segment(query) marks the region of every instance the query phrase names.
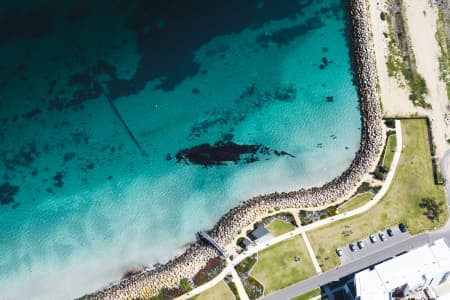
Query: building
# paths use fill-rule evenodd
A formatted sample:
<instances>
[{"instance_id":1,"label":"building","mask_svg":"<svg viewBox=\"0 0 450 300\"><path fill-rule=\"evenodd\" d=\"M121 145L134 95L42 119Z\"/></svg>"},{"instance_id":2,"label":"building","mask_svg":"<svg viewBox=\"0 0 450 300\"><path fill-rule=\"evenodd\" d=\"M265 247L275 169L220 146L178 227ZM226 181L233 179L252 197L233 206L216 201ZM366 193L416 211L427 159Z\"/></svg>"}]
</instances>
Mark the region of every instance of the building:
<instances>
[{"instance_id":1,"label":"building","mask_svg":"<svg viewBox=\"0 0 450 300\"><path fill-rule=\"evenodd\" d=\"M450 249L443 239L436 241L432 246L426 245L377 265L372 268L364 270L355 274L356 299L364 300L403 299L409 297L434 299L438 298L436 290L442 289L442 287L450 285Z\"/></svg>"},{"instance_id":2,"label":"building","mask_svg":"<svg viewBox=\"0 0 450 300\"><path fill-rule=\"evenodd\" d=\"M250 244L251 246L251 241L247 238L243 238L239 241L239 245L243 248L246 249Z\"/></svg>"},{"instance_id":3,"label":"building","mask_svg":"<svg viewBox=\"0 0 450 300\"><path fill-rule=\"evenodd\" d=\"M259 239L264 236L270 233L268 231L263 225L261 225L259 226L248 234L249 238L254 241L255 240Z\"/></svg>"}]
</instances>

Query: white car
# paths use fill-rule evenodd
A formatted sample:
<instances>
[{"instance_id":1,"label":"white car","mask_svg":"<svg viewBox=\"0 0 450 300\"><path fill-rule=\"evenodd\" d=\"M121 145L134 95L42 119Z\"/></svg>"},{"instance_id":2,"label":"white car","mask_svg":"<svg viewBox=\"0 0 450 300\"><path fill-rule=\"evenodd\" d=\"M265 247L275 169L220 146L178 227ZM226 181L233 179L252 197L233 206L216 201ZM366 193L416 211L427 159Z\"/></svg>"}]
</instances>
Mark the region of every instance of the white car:
<instances>
[{"instance_id":1,"label":"white car","mask_svg":"<svg viewBox=\"0 0 450 300\"><path fill-rule=\"evenodd\" d=\"M342 256L343 254L343 253L342 249L338 248L337 247L336 252L338 256Z\"/></svg>"},{"instance_id":2,"label":"white car","mask_svg":"<svg viewBox=\"0 0 450 300\"><path fill-rule=\"evenodd\" d=\"M362 240L361 240L357 242L358 247L361 249L363 249L365 246Z\"/></svg>"},{"instance_id":3,"label":"white car","mask_svg":"<svg viewBox=\"0 0 450 300\"><path fill-rule=\"evenodd\" d=\"M373 243L377 242L376 236L372 234L373 235L369 235L371 236L369 237L371 242Z\"/></svg>"}]
</instances>

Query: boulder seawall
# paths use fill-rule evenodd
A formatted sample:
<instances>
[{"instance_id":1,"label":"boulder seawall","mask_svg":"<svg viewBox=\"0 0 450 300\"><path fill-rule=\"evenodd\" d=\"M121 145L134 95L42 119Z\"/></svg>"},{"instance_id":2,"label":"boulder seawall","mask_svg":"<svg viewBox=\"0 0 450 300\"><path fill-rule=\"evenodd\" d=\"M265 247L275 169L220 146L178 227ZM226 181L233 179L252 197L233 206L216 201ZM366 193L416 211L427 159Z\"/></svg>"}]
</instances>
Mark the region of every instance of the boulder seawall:
<instances>
[{"instance_id":1,"label":"boulder seawall","mask_svg":"<svg viewBox=\"0 0 450 300\"><path fill-rule=\"evenodd\" d=\"M344 196L351 190L358 185L363 177L370 169L380 150L382 143L381 111L376 90L376 70L370 35L370 25L368 19L368 9L365 0L348 0L349 8L351 36L351 43L354 65L354 78L358 88L362 123L360 147L349 168L338 177L320 187L316 187L283 193L274 193L253 197L242 204L232 209L219 220L209 233L218 243L224 247L232 242L241 230L276 208L284 209L295 208L317 207L330 204L337 199ZM206 265L208 261L218 255L217 251L210 246L198 242L189 246L183 254L166 263L152 270L146 270L130 276L99 291L81 298L81 299L144 299L157 295L162 288L176 288L182 278L190 278Z\"/></svg>"}]
</instances>

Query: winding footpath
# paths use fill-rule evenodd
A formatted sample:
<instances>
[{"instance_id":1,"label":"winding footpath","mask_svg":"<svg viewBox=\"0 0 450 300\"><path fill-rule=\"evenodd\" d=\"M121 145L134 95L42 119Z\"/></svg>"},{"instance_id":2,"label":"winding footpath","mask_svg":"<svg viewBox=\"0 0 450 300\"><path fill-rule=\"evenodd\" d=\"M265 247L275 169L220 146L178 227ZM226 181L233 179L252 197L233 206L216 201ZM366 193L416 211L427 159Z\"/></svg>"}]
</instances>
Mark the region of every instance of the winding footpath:
<instances>
[{"instance_id":1,"label":"winding footpath","mask_svg":"<svg viewBox=\"0 0 450 300\"><path fill-rule=\"evenodd\" d=\"M231 261L227 259L227 264L223 271L212 280L194 289L188 293L177 298L177 300L187 299L199 294L219 283L227 275L235 273L237 274L234 268L238 264L245 259L271 246L298 235L302 235L306 236L305 232L324 226L328 225L336 221L344 219L366 212L380 201L388 190L394 177L401 154L403 143L402 138L401 121L396 119L395 123L397 143L391 167L387 175L382 187L372 200L360 207L348 212L340 214L303 226L301 226L292 231L271 239L263 244L259 244L249 249L236 257ZM233 276L233 280L235 281L241 299L248 299L239 277ZM313 252L308 250L313 262L317 261ZM317 272L319 273L320 268L317 263L315 267ZM450 151L446 154L450 155ZM241 285L242 289L238 286Z\"/></svg>"}]
</instances>

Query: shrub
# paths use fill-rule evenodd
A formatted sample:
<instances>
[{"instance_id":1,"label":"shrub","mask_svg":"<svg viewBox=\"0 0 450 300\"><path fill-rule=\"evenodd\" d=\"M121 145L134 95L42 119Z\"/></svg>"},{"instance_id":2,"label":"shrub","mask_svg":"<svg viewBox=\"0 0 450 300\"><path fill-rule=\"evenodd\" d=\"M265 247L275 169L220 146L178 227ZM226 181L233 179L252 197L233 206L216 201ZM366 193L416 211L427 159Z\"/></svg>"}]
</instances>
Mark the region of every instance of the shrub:
<instances>
[{"instance_id":1,"label":"shrub","mask_svg":"<svg viewBox=\"0 0 450 300\"><path fill-rule=\"evenodd\" d=\"M395 120L393 119L386 119L385 121L385 125L390 128L395 128Z\"/></svg>"},{"instance_id":2,"label":"shrub","mask_svg":"<svg viewBox=\"0 0 450 300\"><path fill-rule=\"evenodd\" d=\"M230 281L229 283L228 281L228 285L230 289L233 293L236 299L236 300L240 300L241 299L240 297L235 283Z\"/></svg>"},{"instance_id":3,"label":"shrub","mask_svg":"<svg viewBox=\"0 0 450 300\"><path fill-rule=\"evenodd\" d=\"M181 290L185 293L191 291L192 289L191 284L188 278L182 278L180 281L180 286Z\"/></svg>"},{"instance_id":4,"label":"shrub","mask_svg":"<svg viewBox=\"0 0 450 300\"><path fill-rule=\"evenodd\" d=\"M356 193L363 193L369 191L370 191L371 187L369 182L363 182L358 188Z\"/></svg>"},{"instance_id":5,"label":"shrub","mask_svg":"<svg viewBox=\"0 0 450 300\"><path fill-rule=\"evenodd\" d=\"M257 261L256 259L252 257L245 258L242 262L237 265L236 266L236 271L239 273L245 273L249 272L256 262Z\"/></svg>"},{"instance_id":6,"label":"shrub","mask_svg":"<svg viewBox=\"0 0 450 300\"><path fill-rule=\"evenodd\" d=\"M386 175L384 172L382 172L381 168L377 168L377 169L374 174L376 179L383 180L385 179Z\"/></svg>"},{"instance_id":7,"label":"shrub","mask_svg":"<svg viewBox=\"0 0 450 300\"><path fill-rule=\"evenodd\" d=\"M236 244L239 246L240 246L240 243L244 240L246 239L243 237L239 237Z\"/></svg>"},{"instance_id":8,"label":"shrub","mask_svg":"<svg viewBox=\"0 0 450 300\"><path fill-rule=\"evenodd\" d=\"M425 210L423 214L430 220L434 222L435 221L439 221L440 214L443 212L442 205L444 203L439 203L433 198L422 198L419 207Z\"/></svg>"}]
</instances>

